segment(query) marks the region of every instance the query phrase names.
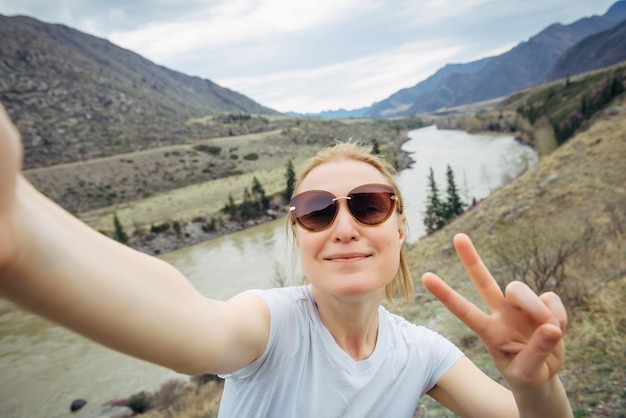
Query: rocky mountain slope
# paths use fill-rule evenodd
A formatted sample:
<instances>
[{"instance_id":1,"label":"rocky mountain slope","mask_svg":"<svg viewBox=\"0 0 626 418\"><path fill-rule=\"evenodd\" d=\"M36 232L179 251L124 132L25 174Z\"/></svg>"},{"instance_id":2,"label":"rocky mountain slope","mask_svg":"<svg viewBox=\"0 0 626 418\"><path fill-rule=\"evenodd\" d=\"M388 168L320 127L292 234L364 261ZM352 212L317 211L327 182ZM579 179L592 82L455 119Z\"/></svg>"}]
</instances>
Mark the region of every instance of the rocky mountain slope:
<instances>
[{"instance_id":1,"label":"rocky mountain slope","mask_svg":"<svg viewBox=\"0 0 626 418\"><path fill-rule=\"evenodd\" d=\"M170 70L109 42L62 25L44 23L29 17L8 17L0 16L0 99L22 133L26 152L25 167L28 168L87 159L150 148L157 142L179 143L184 124L190 118L227 112L234 113L273 114L277 113L238 93L222 87L209 80L189 76Z\"/></svg>"},{"instance_id":2,"label":"rocky mountain slope","mask_svg":"<svg viewBox=\"0 0 626 418\"><path fill-rule=\"evenodd\" d=\"M578 74L609 66L615 63L626 60L626 19L619 24L607 30L597 34L589 36L581 41L564 53L554 65L546 77L548 81L564 78L571 75Z\"/></svg>"},{"instance_id":3,"label":"rocky mountain slope","mask_svg":"<svg viewBox=\"0 0 626 418\"><path fill-rule=\"evenodd\" d=\"M610 51L620 50L618 41L613 33L605 31L614 27L626 18L626 1L618 1L602 16L585 17L569 25L554 24L504 54L486 60L456 65L451 71L445 72L446 67L427 79L408 89L403 90L378 103L373 104L365 115L371 117L386 117L412 115L430 112L438 109L472 103L505 96L515 91L540 84L548 80L548 76L561 57L568 53L578 57L577 50L596 47L593 61L588 61L584 69L578 65L568 66L569 61L560 61L559 74L575 75L581 72L605 67L625 59L620 55ZM596 40L587 44L578 44L588 37L597 34ZM611 50L601 46L606 44L616 44Z\"/></svg>"}]
</instances>

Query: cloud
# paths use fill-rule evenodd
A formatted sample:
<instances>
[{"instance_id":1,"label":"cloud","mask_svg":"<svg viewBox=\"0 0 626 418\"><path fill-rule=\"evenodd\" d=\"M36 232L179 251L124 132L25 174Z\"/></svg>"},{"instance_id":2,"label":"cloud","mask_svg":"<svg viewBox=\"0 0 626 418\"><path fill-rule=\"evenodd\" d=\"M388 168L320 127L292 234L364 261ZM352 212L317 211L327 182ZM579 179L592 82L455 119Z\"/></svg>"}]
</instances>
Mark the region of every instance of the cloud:
<instances>
[{"instance_id":1,"label":"cloud","mask_svg":"<svg viewBox=\"0 0 626 418\"><path fill-rule=\"evenodd\" d=\"M283 42L286 37L293 37L329 25L345 16L363 8L365 3L355 0L318 0L314 2L301 0L294 0L287 2L280 0L267 0L262 2L245 0L224 0L184 18L154 22L130 31L118 31L110 34L110 40L133 50L141 50L152 59L160 62L174 60L187 54L192 51L217 49L242 48L263 43L273 44Z\"/></svg>"},{"instance_id":2,"label":"cloud","mask_svg":"<svg viewBox=\"0 0 626 418\"><path fill-rule=\"evenodd\" d=\"M436 41L407 43L396 48L367 56L321 67L290 71L276 72L263 76L224 78L219 80L220 84L245 94L262 103L272 103L275 109L283 112L294 110L301 112L313 112L337 108L340 102L344 108L356 108L369 105L413 83L416 77L426 78L430 74L433 67L442 66L463 49L462 45L451 46L437 45Z\"/></svg>"}]
</instances>

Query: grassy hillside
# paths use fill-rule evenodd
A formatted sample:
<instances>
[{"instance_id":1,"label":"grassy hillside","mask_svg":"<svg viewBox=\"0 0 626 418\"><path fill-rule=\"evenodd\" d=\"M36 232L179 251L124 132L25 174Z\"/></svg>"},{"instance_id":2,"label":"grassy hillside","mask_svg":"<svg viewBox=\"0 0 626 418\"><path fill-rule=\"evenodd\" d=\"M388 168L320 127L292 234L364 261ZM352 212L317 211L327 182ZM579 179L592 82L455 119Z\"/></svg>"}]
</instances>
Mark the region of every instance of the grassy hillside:
<instances>
[{"instance_id":1,"label":"grassy hillside","mask_svg":"<svg viewBox=\"0 0 626 418\"><path fill-rule=\"evenodd\" d=\"M443 128L462 129L469 131L486 131L512 133L523 142L533 145L541 155L548 155L578 131L587 127L597 113L611 106L613 99L624 92L624 82L626 78L626 61L610 67L573 77L555 81L538 87L519 91L505 98L449 109L433 115L438 125Z\"/></svg>"},{"instance_id":2,"label":"grassy hillside","mask_svg":"<svg viewBox=\"0 0 626 418\"><path fill-rule=\"evenodd\" d=\"M626 331L626 254L626 164L626 99L622 95L609 111L597 116L589 128L571 139L549 156L542 159L536 167L496 192L462 217L440 231L417 242L408 253L416 280L426 271L434 271L471 299L477 301L477 295L457 259L451 246L454 233L465 232L471 236L495 277L504 285L511 279L524 280L540 291L555 290L564 298L570 317L569 331L566 336L567 360L561 375L578 416L618 416L626 410L626 342L624 338ZM404 315L420 323L425 323L449 336L490 373L497 377L483 348L470 331L447 313L443 307L423 290L418 290L417 305L400 310Z\"/></svg>"}]
</instances>

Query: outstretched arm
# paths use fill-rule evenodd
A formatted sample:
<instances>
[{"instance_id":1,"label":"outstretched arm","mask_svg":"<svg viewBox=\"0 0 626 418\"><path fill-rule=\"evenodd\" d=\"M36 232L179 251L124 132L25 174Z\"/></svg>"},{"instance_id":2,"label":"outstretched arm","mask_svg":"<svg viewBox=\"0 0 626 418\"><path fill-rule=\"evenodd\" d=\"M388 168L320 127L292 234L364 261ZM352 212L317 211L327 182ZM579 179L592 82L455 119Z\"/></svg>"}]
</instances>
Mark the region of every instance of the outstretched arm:
<instances>
[{"instance_id":1,"label":"outstretched arm","mask_svg":"<svg viewBox=\"0 0 626 418\"><path fill-rule=\"evenodd\" d=\"M556 374L562 366L564 358L563 336L567 325L567 314L559 297L552 292L537 296L525 283L511 282L503 293L482 261L468 236L459 233L454 239L456 251L479 294L491 312L485 313L454 290L433 273L426 273L422 279L425 287L455 315L480 337L490 354L496 367L511 388L520 416L572 417L572 412L565 391ZM494 404L492 388L473 384L477 372L465 362L459 362L452 367L437 386L442 399L454 399L453 405L462 405L462 411L473 410L475 403ZM469 387L474 396L455 396L455 392L463 385ZM495 417L499 412L494 409Z\"/></svg>"},{"instance_id":2,"label":"outstretched arm","mask_svg":"<svg viewBox=\"0 0 626 418\"><path fill-rule=\"evenodd\" d=\"M18 133L0 104L0 295L33 312L58 323L102 344L127 354L189 374L229 372L248 364L263 352L269 332L269 315L267 307L261 299L251 294L241 294L226 302L211 300L198 293L181 273L161 260L136 251L117 242L88 227L41 194L21 174L21 146Z\"/></svg>"}]
</instances>

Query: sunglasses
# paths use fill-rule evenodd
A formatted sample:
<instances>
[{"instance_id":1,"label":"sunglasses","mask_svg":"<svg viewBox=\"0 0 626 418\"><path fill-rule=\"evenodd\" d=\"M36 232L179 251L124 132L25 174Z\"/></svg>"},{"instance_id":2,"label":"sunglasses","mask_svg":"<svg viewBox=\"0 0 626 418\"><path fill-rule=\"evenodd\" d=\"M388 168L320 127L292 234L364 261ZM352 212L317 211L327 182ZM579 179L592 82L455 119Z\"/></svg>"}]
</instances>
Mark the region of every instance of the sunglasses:
<instances>
[{"instance_id":1,"label":"sunglasses","mask_svg":"<svg viewBox=\"0 0 626 418\"><path fill-rule=\"evenodd\" d=\"M290 212L295 222L306 230L316 232L324 230L332 224L338 212L338 200L345 199L350 212L353 218L360 223L369 226L377 225L386 221L393 212L397 198L392 187L381 184L365 184L357 187L350 191L346 197L336 197L327 191L315 190L303 192L293 197L290 203Z\"/></svg>"}]
</instances>

